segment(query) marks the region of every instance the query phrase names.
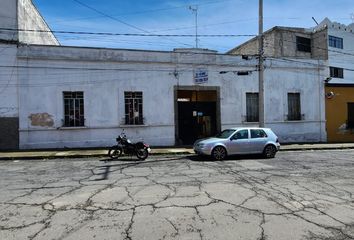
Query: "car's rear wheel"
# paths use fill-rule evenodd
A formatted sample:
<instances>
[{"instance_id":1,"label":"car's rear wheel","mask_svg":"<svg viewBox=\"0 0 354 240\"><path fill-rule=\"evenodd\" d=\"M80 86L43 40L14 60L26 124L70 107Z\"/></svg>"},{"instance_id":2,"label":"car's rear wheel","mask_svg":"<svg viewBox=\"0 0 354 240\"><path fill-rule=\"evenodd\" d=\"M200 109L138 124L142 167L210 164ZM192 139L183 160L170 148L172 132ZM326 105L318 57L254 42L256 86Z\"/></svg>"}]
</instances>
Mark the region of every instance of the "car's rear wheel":
<instances>
[{"instance_id":1,"label":"car's rear wheel","mask_svg":"<svg viewBox=\"0 0 354 240\"><path fill-rule=\"evenodd\" d=\"M213 149L211 154L214 159L217 160L222 160L226 158L227 154L227 152L225 148L221 146L218 146Z\"/></svg>"},{"instance_id":2,"label":"car's rear wheel","mask_svg":"<svg viewBox=\"0 0 354 240\"><path fill-rule=\"evenodd\" d=\"M263 155L266 158L274 158L276 154L276 150L275 146L271 145L268 145L264 148Z\"/></svg>"}]
</instances>

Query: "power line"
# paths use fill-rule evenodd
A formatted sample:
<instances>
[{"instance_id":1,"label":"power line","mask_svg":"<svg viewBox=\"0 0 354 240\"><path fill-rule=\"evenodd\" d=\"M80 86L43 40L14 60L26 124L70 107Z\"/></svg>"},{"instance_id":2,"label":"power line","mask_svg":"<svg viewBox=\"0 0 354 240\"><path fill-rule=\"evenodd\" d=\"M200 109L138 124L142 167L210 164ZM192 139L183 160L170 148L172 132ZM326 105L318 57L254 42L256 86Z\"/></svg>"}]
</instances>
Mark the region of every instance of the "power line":
<instances>
[{"instance_id":1,"label":"power line","mask_svg":"<svg viewBox=\"0 0 354 240\"><path fill-rule=\"evenodd\" d=\"M271 57L267 59L269 59L276 60L274 61L288 62L303 63L301 64L309 65L317 67L324 67L322 68L330 67L324 64L318 64L314 63L304 62L297 60L290 59L284 58L273 58ZM341 68L344 70L350 71L354 71L354 69L346 68Z\"/></svg>"},{"instance_id":2,"label":"power line","mask_svg":"<svg viewBox=\"0 0 354 240\"><path fill-rule=\"evenodd\" d=\"M72 0L83 6L90 9L95 12L100 14L106 17L118 22L135 29L146 33L150 34L150 32L138 27L123 21L117 18L107 14L88 5L81 2L82 1L76 0ZM169 39L167 39L167 40L179 43L180 44L182 44L186 46L192 46L189 44L184 43ZM165 37L163 36L157 36L160 37Z\"/></svg>"},{"instance_id":3,"label":"power line","mask_svg":"<svg viewBox=\"0 0 354 240\"><path fill-rule=\"evenodd\" d=\"M160 8L156 9L151 9L142 11L130 12L122 14L116 15L110 15L113 17L119 17L132 15L136 15L148 13L153 12L167 11L177 9L187 8L190 4L186 5L182 5L173 7ZM97 18L101 18L97 16L93 17L76 18L51 22L52 23L69 22L79 20L92 19ZM215 4L225 2L235 1L233 0L220 0L218 1L212 1L200 3L194 3L194 5L198 5L200 6L204 5Z\"/></svg>"},{"instance_id":4,"label":"power line","mask_svg":"<svg viewBox=\"0 0 354 240\"><path fill-rule=\"evenodd\" d=\"M86 35L92 35L113 36L129 36L150 37L195 37L195 34L154 34L126 33L121 33L99 32L94 32L72 31L61 31L51 30L53 31L45 30L23 29L4 28L0 28L0 31L13 31L26 32L47 33L51 33L49 32L60 34L65 34ZM198 37L253 37L257 35L245 34L200 34L202 35L198 35Z\"/></svg>"}]
</instances>

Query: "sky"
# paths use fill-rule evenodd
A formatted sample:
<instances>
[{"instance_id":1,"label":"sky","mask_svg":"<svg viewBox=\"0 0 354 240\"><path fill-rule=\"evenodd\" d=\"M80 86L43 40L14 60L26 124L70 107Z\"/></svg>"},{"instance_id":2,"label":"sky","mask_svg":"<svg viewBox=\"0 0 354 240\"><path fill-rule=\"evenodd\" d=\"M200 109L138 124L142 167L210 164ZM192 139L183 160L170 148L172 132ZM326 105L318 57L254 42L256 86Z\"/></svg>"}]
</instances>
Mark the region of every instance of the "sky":
<instances>
[{"instance_id":1,"label":"sky","mask_svg":"<svg viewBox=\"0 0 354 240\"><path fill-rule=\"evenodd\" d=\"M198 35L234 35L232 36L206 37L202 36L198 37L198 47L214 50L223 53L239 45L258 34L258 0L49 0L32 0L53 31L66 31L95 33L90 35L81 35L70 33L54 33L62 45L112 48L139 49L165 51L170 51L176 48L191 48L196 47L195 35L196 31L196 12L197 16ZM314 27L316 24L312 17L321 22L326 16L332 21L336 21L347 25L354 22L354 0L263 0L264 31L276 26L301 27L305 28ZM146 35L157 34L164 36L118 36L98 35L97 33L132 34ZM192 35L190 36L167 36L165 35Z\"/></svg>"}]
</instances>

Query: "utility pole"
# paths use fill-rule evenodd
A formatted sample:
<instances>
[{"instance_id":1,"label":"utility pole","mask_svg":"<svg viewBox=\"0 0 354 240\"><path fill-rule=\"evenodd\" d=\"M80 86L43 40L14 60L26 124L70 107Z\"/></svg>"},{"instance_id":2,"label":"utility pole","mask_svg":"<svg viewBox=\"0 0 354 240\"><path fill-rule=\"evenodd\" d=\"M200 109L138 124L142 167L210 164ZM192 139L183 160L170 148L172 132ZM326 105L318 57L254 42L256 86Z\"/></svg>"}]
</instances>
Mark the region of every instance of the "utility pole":
<instances>
[{"instance_id":1,"label":"utility pole","mask_svg":"<svg viewBox=\"0 0 354 240\"><path fill-rule=\"evenodd\" d=\"M264 52L263 45L263 0L259 0L259 32L258 36L259 50L258 48L259 54L259 64L258 68L259 78L259 127L264 127L265 125L265 121L264 100L264 75L263 50Z\"/></svg>"},{"instance_id":2,"label":"utility pole","mask_svg":"<svg viewBox=\"0 0 354 240\"><path fill-rule=\"evenodd\" d=\"M198 5L193 6L195 7L191 6L189 6L189 8L195 15L195 47L198 48Z\"/></svg>"}]
</instances>

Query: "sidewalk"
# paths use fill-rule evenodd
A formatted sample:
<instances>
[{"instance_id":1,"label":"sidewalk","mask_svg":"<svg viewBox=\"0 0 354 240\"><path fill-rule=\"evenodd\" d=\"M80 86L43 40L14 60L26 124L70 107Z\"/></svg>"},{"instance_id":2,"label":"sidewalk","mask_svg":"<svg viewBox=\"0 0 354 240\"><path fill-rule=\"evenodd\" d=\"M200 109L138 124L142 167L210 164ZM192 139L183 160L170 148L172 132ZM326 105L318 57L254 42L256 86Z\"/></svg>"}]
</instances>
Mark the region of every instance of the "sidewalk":
<instances>
[{"instance_id":1,"label":"sidewalk","mask_svg":"<svg viewBox=\"0 0 354 240\"><path fill-rule=\"evenodd\" d=\"M72 150L61 149L57 150L34 150L16 151L10 152L8 151L4 152L0 152L0 160L13 160L36 159L42 159L65 158L77 158L100 157L107 157L107 149L74 149ZM296 144L282 145L280 151L290 151L313 150L325 150L348 149L354 149L354 143L337 143L333 144L329 143L317 143L315 144ZM192 147L188 148L175 147L157 148L152 147L151 155L164 155L187 154L194 154Z\"/></svg>"}]
</instances>

